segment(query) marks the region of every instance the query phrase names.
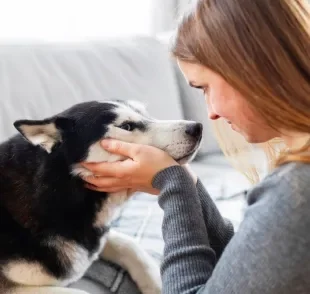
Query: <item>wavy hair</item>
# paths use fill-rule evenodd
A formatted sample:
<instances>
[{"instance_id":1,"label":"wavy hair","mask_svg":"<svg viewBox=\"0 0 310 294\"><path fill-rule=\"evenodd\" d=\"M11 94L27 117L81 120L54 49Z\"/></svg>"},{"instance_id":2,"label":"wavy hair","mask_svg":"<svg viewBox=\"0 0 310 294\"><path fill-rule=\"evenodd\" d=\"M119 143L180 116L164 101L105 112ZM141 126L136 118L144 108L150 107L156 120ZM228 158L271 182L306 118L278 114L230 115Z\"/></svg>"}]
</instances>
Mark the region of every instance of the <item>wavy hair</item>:
<instances>
[{"instance_id":1,"label":"wavy hair","mask_svg":"<svg viewBox=\"0 0 310 294\"><path fill-rule=\"evenodd\" d=\"M192 3L179 22L172 46L172 53L175 58L187 62L199 64L207 67L221 76L246 99L250 106L272 127L278 131L283 130L305 133L310 133L310 12L308 0L197 0ZM224 153L232 161L233 165L243 172L252 182L257 182L259 178L255 162L249 158L253 155L252 150L257 148L247 142L239 135L229 129L222 120L214 123L218 141ZM301 149L288 151L279 138L263 144L258 144L266 154L270 168L292 161L298 161L310 163L310 155L304 151L308 148L309 143Z\"/></svg>"}]
</instances>

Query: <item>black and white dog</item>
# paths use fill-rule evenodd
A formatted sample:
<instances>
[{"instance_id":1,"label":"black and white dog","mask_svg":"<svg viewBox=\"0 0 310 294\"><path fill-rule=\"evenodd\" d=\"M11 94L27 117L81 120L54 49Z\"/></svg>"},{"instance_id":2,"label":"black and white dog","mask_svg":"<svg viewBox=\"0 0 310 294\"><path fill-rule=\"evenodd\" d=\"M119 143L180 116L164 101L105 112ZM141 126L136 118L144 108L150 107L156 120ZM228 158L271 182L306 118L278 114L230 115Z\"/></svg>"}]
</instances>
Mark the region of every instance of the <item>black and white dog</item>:
<instances>
[{"instance_id":1,"label":"black and white dog","mask_svg":"<svg viewBox=\"0 0 310 294\"><path fill-rule=\"evenodd\" d=\"M158 294L161 290L159 268L153 259L131 238L122 234L109 230L109 223L115 210L129 198L127 191L115 195L97 192L85 188L81 175L90 175L80 164L82 161L93 162L124 160L119 156L110 154L100 147L100 141L104 138L113 138L129 142L152 145L168 152L174 159L183 164L191 160L199 148L202 136L202 125L191 121L167 121L157 120L149 116L142 105L134 101L116 101L100 102L92 101L78 104L52 117L42 120L20 120L13 123L19 133L0 145L0 293L84 293L80 291L65 287L71 283L80 279L92 263L99 257L118 264L127 270L143 294Z\"/></svg>"}]
</instances>

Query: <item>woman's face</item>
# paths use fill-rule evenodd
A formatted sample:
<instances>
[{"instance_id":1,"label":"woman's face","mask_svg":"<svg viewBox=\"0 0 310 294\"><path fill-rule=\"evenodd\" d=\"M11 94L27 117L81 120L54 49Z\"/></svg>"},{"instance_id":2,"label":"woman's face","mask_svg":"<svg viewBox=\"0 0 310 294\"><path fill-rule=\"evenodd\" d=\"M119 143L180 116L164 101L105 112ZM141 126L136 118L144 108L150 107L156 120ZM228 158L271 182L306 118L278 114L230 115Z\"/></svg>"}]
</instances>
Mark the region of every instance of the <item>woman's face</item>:
<instances>
[{"instance_id":1,"label":"woman's face","mask_svg":"<svg viewBox=\"0 0 310 294\"><path fill-rule=\"evenodd\" d=\"M254 110L250 108L246 101L239 92L234 89L220 76L206 67L196 64L189 63L178 60L179 67L188 82L190 86L201 89L204 93L208 111L208 115L210 119L215 120L222 118L228 122L233 130L239 132L249 143L260 143L265 142L275 137L278 135L275 130L267 126Z\"/></svg>"}]
</instances>

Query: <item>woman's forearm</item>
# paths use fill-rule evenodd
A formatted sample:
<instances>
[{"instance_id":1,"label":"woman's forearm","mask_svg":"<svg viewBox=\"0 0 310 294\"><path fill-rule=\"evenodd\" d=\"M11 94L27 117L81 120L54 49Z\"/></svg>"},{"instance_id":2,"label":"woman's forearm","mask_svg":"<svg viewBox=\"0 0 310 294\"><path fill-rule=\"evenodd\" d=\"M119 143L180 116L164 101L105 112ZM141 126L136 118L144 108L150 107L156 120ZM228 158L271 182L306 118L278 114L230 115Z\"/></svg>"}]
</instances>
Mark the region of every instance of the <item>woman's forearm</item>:
<instances>
[{"instance_id":1,"label":"woman's forearm","mask_svg":"<svg viewBox=\"0 0 310 294\"><path fill-rule=\"evenodd\" d=\"M197 190L200 201L205 224L207 228L210 245L216 254L217 260L220 258L224 249L233 236L234 234L234 228L232 224L229 220L223 218L214 202L200 180L195 173L187 163L186 165L182 166L189 174L193 180L196 185Z\"/></svg>"},{"instance_id":2,"label":"woman's forearm","mask_svg":"<svg viewBox=\"0 0 310 294\"><path fill-rule=\"evenodd\" d=\"M205 223L207 228L210 245L215 252L218 261L222 253L226 246L234 235L234 228L232 224L229 220L223 218L220 213L218 209L208 193L199 179L198 178L197 185L197 189L199 198L201 203L202 211Z\"/></svg>"},{"instance_id":3,"label":"woman's forearm","mask_svg":"<svg viewBox=\"0 0 310 294\"><path fill-rule=\"evenodd\" d=\"M309 276L310 268L304 265L304 261L309 259L309 250L310 238L308 233L309 225L309 203L304 195L309 195L309 187L303 181L296 185L296 173L285 179L283 173L270 176L248 194L249 207L239 228L238 233L233 238L229 237L230 226L219 220L227 234L219 233L220 227L216 229L217 233L213 233L223 246L228 242L219 259L211 246L212 232L216 221L208 218L217 214L216 210L209 208L213 205L212 199L208 199L198 183L196 188L192 179L183 168L173 167L163 171L156 177L154 183L162 192L158 202L164 210L163 231L165 247L162 269L163 289L163 294L211 294L216 293L227 294L242 293L246 294L277 293L287 294L294 293L309 293ZM298 173L309 173L308 166L305 171L299 169ZM298 203L295 199L305 199ZM198 195L204 195L202 200Z\"/></svg>"},{"instance_id":4,"label":"woman's forearm","mask_svg":"<svg viewBox=\"0 0 310 294\"><path fill-rule=\"evenodd\" d=\"M165 244L164 253L164 260L162 265L163 293L176 294L184 293L184 291L197 292L206 282L211 275L216 262L216 254L210 245L208 230L205 223L202 209L198 193L196 186L189 175L182 167L176 166L167 169L159 173L155 178L153 183L154 187L163 191L159 197L159 204L164 211L163 230L163 236Z\"/></svg>"}]
</instances>

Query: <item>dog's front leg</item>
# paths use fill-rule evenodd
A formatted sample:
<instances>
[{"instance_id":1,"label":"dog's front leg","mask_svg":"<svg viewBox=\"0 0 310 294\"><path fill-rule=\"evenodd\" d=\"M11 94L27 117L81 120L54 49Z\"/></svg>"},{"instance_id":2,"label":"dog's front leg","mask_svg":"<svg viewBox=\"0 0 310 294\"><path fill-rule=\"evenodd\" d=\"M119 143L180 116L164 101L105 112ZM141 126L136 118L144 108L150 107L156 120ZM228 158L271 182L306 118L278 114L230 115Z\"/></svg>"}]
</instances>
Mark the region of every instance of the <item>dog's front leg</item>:
<instances>
[{"instance_id":1,"label":"dog's front leg","mask_svg":"<svg viewBox=\"0 0 310 294\"><path fill-rule=\"evenodd\" d=\"M161 293L161 280L159 267L153 258L131 237L115 231L109 231L108 238L104 248L100 256L102 258L117 264L126 270L127 270L133 280L137 285L143 294L157 294Z\"/></svg>"}]
</instances>

